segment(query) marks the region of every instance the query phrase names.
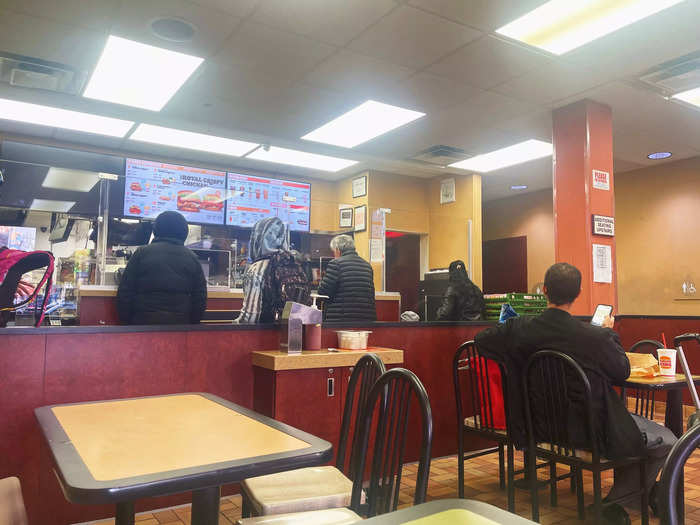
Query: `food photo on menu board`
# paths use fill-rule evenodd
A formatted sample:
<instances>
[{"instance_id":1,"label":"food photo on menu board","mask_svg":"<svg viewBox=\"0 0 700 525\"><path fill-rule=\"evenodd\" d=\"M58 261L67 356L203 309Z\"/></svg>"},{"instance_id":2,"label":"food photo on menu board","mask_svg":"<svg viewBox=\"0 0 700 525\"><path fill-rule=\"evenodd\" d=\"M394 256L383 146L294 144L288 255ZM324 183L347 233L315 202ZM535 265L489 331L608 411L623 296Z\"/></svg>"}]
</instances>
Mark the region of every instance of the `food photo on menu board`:
<instances>
[{"instance_id":1,"label":"food photo on menu board","mask_svg":"<svg viewBox=\"0 0 700 525\"><path fill-rule=\"evenodd\" d=\"M226 172L127 158L125 174L124 215L145 218L154 218L164 211L179 211L190 223L224 224L224 205L226 190Z\"/></svg>"},{"instance_id":2,"label":"food photo on menu board","mask_svg":"<svg viewBox=\"0 0 700 525\"><path fill-rule=\"evenodd\" d=\"M258 220L270 217L277 217L290 226L290 230L309 231L310 211L310 184L235 173L228 173L228 185L226 215L226 225L233 226L252 227Z\"/></svg>"}]
</instances>

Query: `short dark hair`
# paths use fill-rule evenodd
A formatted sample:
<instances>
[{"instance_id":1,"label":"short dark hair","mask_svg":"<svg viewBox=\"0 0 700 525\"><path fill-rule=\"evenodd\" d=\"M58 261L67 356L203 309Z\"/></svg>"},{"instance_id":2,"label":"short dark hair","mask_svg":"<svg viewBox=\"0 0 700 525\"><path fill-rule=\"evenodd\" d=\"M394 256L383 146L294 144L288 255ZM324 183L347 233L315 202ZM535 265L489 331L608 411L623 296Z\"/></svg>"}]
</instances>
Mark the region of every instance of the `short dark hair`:
<instances>
[{"instance_id":1,"label":"short dark hair","mask_svg":"<svg viewBox=\"0 0 700 525\"><path fill-rule=\"evenodd\" d=\"M545 275L544 284L549 302L557 306L563 305L571 303L578 297L581 287L581 272L574 266L568 263L556 263L549 268Z\"/></svg>"}]
</instances>

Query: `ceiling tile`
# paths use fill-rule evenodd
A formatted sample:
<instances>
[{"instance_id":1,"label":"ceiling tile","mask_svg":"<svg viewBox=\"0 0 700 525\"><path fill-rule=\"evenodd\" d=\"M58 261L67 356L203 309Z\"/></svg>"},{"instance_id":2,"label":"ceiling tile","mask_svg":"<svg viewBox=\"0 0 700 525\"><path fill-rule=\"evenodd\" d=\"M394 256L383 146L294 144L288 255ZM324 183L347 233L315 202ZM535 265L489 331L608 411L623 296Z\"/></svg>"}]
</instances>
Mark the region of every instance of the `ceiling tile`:
<instances>
[{"instance_id":1,"label":"ceiling tile","mask_svg":"<svg viewBox=\"0 0 700 525\"><path fill-rule=\"evenodd\" d=\"M535 112L538 108L528 103L490 91L484 91L464 102L452 107L436 115L436 119L452 126L460 126L464 128L498 127L500 123L511 120L529 113Z\"/></svg>"},{"instance_id":2,"label":"ceiling tile","mask_svg":"<svg viewBox=\"0 0 700 525\"><path fill-rule=\"evenodd\" d=\"M481 33L475 30L408 6L402 6L374 25L349 45L350 49L409 67L421 68L433 62L446 54L479 37Z\"/></svg>"},{"instance_id":3,"label":"ceiling tile","mask_svg":"<svg viewBox=\"0 0 700 525\"><path fill-rule=\"evenodd\" d=\"M108 31L111 25L114 14L119 5L119 0L91 0L87 2L83 0L5 0L1 3L8 9L30 15L48 18L65 23L104 32Z\"/></svg>"},{"instance_id":4,"label":"ceiling tile","mask_svg":"<svg viewBox=\"0 0 700 525\"><path fill-rule=\"evenodd\" d=\"M238 17L247 17L259 3L261 0L191 0L192 2L205 7L219 10Z\"/></svg>"},{"instance_id":5,"label":"ceiling tile","mask_svg":"<svg viewBox=\"0 0 700 525\"><path fill-rule=\"evenodd\" d=\"M221 50L212 60L217 64L230 67L239 66L265 72L271 75L282 74L287 77L291 75L299 77L311 70L319 63L334 52L337 48L308 38L253 22L247 21L233 37L229 39Z\"/></svg>"},{"instance_id":6,"label":"ceiling tile","mask_svg":"<svg viewBox=\"0 0 700 525\"><path fill-rule=\"evenodd\" d=\"M551 62L541 67L509 81L494 87L493 90L512 97L538 104L545 105L561 100L571 98L592 88L612 80L611 75L605 72L576 68L557 62Z\"/></svg>"},{"instance_id":7,"label":"ceiling tile","mask_svg":"<svg viewBox=\"0 0 700 525\"><path fill-rule=\"evenodd\" d=\"M372 24L377 21L397 5L394 0L354 0L350 2L346 0L325 0L321 3L317 0L268 0L263 2L253 16L253 20L339 46L343 46Z\"/></svg>"},{"instance_id":8,"label":"ceiling tile","mask_svg":"<svg viewBox=\"0 0 700 525\"><path fill-rule=\"evenodd\" d=\"M643 132L631 132L614 130L613 135L613 140L614 156L619 159L645 165L657 165L663 163L671 162L685 158L693 157L698 155L698 150L693 149L677 142L671 145L663 133ZM674 154L671 158L663 160L652 160L647 158L647 154L658 151L670 151Z\"/></svg>"},{"instance_id":9,"label":"ceiling tile","mask_svg":"<svg viewBox=\"0 0 700 525\"><path fill-rule=\"evenodd\" d=\"M225 13L217 9L206 8L201 5L184 0L150 0L146 2L129 0L123 2L121 7L116 16L111 32L115 35L152 45L196 56L207 58L215 52L240 24L240 18ZM161 39L153 34L150 25L153 20L162 17L173 17L182 19L194 25L196 30L192 41L183 43L173 42Z\"/></svg>"},{"instance_id":10,"label":"ceiling tile","mask_svg":"<svg viewBox=\"0 0 700 525\"><path fill-rule=\"evenodd\" d=\"M307 82L316 86L372 97L381 97L382 93L391 88L397 81L407 78L414 70L348 51L341 50L323 62L305 78Z\"/></svg>"},{"instance_id":11,"label":"ceiling tile","mask_svg":"<svg viewBox=\"0 0 700 525\"><path fill-rule=\"evenodd\" d=\"M538 52L505 41L492 36L486 36L460 49L429 67L431 72L485 89L492 87L537 68L551 63L551 59Z\"/></svg>"},{"instance_id":12,"label":"ceiling tile","mask_svg":"<svg viewBox=\"0 0 700 525\"><path fill-rule=\"evenodd\" d=\"M645 167L645 166L641 164L623 160L618 158L614 158L614 168L613 166L614 173L621 173L638 169Z\"/></svg>"},{"instance_id":13,"label":"ceiling tile","mask_svg":"<svg viewBox=\"0 0 700 525\"><path fill-rule=\"evenodd\" d=\"M514 118L510 120L506 120L498 124L497 129L507 132L515 136L520 140L537 139L552 142L552 113L550 109L545 109Z\"/></svg>"},{"instance_id":14,"label":"ceiling tile","mask_svg":"<svg viewBox=\"0 0 700 525\"><path fill-rule=\"evenodd\" d=\"M468 0L409 0L409 4L440 15L456 22L462 23L486 32L491 32L528 12L542 4L544 0Z\"/></svg>"},{"instance_id":15,"label":"ceiling tile","mask_svg":"<svg viewBox=\"0 0 700 525\"><path fill-rule=\"evenodd\" d=\"M522 194L551 189L553 182L553 166L551 156L482 175L482 201L489 201L497 199L511 197ZM521 185L522 183L529 187L525 190L514 191L510 189L511 185Z\"/></svg>"},{"instance_id":16,"label":"ceiling tile","mask_svg":"<svg viewBox=\"0 0 700 525\"><path fill-rule=\"evenodd\" d=\"M103 33L80 28L51 20L47 18L34 17L10 11L0 10L0 50L3 51L60 63L85 70L92 69L100 55L106 39Z\"/></svg>"},{"instance_id":17,"label":"ceiling tile","mask_svg":"<svg viewBox=\"0 0 700 525\"><path fill-rule=\"evenodd\" d=\"M414 75L403 81L399 82L387 97L385 102L401 106L406 108L429 113L463 102L481 92L481 90L454 80L429 73L422 72Z\"/></svg>"}]
</instances>

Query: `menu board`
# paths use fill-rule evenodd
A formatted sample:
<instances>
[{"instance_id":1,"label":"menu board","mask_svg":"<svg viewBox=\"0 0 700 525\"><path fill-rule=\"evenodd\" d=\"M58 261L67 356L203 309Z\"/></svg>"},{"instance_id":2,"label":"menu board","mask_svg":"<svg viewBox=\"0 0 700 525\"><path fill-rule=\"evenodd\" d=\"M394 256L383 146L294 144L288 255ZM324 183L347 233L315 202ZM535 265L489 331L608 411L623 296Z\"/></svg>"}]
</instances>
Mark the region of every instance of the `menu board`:
<instances>
[{"instance_id":1,"label":"menu board","mask_svg":"<svg viewBox=\"0 0 700 525\"><path fill-rule=\"evenodd\" d=\"M162 212L171 210L180 212L190 223L224 224L224 203L226 176L224 172L143 160L127 159L125 174L124 216L155 218Z\"/></svg>"},{"instance_id":2,"label":"menu board","mask_svg":"<svg viewBox=\"0 0 700 525\"><path fill-rule=\"evenodd\" d=\"M12 249L27 251L33 251L35 248L36 228L29 227L0 226L0 247L5 246Z\"/></svg>"},{"instance_id":3,"label":"menu board","mask_svg":"<svg viewBox=\"0 0 700 525\"><path fill-rule=\"evenodd\" d=\"M234 173L228 173L226 225L249 227L253 226L258 220L269 217L278 217L285 223L289 225L290 230L308 231L310 218L310 184Z\"/></svg>"}]
</instances>

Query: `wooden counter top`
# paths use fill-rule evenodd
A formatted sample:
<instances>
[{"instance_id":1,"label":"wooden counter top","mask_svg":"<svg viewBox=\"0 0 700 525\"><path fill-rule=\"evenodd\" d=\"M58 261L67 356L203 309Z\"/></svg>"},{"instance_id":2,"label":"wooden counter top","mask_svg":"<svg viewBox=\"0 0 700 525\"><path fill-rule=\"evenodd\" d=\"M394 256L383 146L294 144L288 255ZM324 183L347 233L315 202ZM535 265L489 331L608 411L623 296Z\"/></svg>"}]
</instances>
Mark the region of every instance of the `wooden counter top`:
<instances>
[{"instance_id":1,"label":"wooden counter top","mask_svg":"<svg viewBox=\"0 0 700 525\"><path fill-rule=\"evenodd\" d=\"M370 347L366 350L340 350L332 352L327 349L316 351L304 351L300 354L289 354L285 351L276 350L272 351L255 351L251 353L253 365L275 371L286 370L294 370L320 368L346 367L355 365L363 355L369 352L377 354L385 364L403 364L403 350L378 347Z\"/></svg>"}]
</instances>

